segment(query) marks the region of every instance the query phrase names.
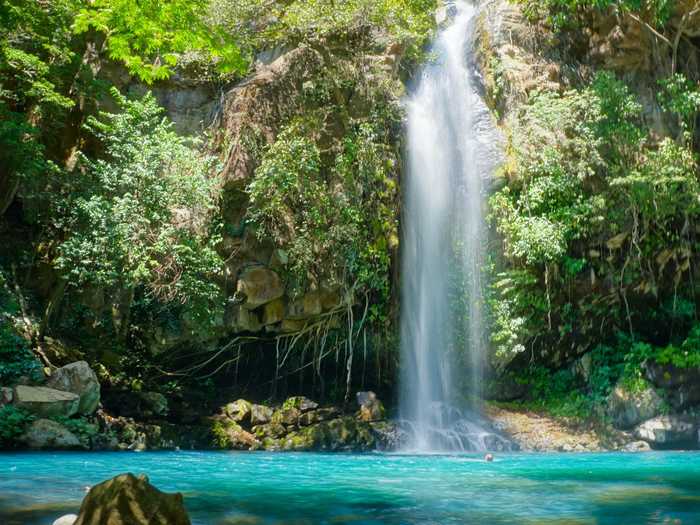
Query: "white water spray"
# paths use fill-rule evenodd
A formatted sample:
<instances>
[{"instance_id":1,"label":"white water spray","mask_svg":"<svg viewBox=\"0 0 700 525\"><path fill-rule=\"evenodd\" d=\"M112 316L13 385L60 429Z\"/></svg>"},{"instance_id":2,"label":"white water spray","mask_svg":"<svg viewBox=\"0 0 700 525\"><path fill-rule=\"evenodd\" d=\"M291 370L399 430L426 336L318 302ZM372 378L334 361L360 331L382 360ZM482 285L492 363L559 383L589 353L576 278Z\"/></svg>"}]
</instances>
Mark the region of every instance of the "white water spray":
<instances>
[{"instance_id":1,"label":"white water spray","mask_svg":"<svg viewBox=\"0 0 700 525\"><path fill-rule=\"evenodd\" d=\"M485 349L484 341L482 268L485 243L483 210L485 182L489 177L497 144L488 111L476 90L471 54L475 7L460 1L450 5L454 17L450 25L441 31L433 47L434 61L425 67L416 91L409 102L407 141L407 172L403 216L401 340L402 362L401 414L409 434L408 450L420 452L504 448L492 445L501 438L484 429L477 416ZM463 399L455 399L457 390L465 394ZM462 410L457 407L469 407L469 415Z\"/></svg>"}]
</instances>

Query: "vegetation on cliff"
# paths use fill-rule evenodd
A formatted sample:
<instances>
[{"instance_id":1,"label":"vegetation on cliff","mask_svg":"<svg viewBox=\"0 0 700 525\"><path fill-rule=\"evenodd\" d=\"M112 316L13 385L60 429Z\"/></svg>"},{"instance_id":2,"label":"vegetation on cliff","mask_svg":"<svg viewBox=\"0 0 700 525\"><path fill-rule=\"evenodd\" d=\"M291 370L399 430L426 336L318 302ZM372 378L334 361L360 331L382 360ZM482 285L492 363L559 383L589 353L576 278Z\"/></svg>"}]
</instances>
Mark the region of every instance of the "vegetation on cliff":
<instances>
[{"instance_id":1,"label":"vegetation on cliff","mask_svg":"<svg viewBox=\"0 0 700 525\"><path fill-rule=\"evenodd\" d=\"M7 385L76 359L89 359L109 388L140 390L144 385L173 392L189 381L211 393L216 373L236 384L240 367L260 374L260 392L277 394L277 382L298 373L301 386L308 371L317 394L348 397L352 382L391 385L381 368L393 366L392 324L392 260L397 246L402 82L421 55L433 27L434 0L272 1L183 0L133 3L119 0L38 2L13 0L0 6L0 187L2 308L0 380ZM206 91L212 112L201 116L205 135L195 140L176 134L169 99ZM221 122L237 111L227 109L224 92L234 100L242 91L241 103L256 109L235 134ZM250 159L239 185L230 184L232 150L243 148ZM262 88L246 100L246 86L257 85L256 76L284 85L282 98ZM363 361L353 360L354 347L362 344ZM197 111L186 98L183 112ZM266 280L256 284L248 275L262 275ZM275 69L267 64L282 55Z\"/></svg>"},{"instance_id":2,"label":"vegetation on cliff","mask_svg":"<svg viewBox=\"0 0 700 525\"><path fill-rule=\"evenodd\" d=\"M686 370L697 366L699 356L696 281L699 178L697 120L700 109L700 86L694 45L683 33L691 28L692 7L679 2L521 2L532 24L540 24L549 41L544 48L563 65L558 84L532 89L521 104L503 119L508 131L508 158L502 173L507 183L490 198L491 219L502 241L503 261L493 282L492 307L496 365L514 372L518 382L529 388L529 400L568 415L586 416L605 405L616 384L632 390L646 388L650 365L664 365ZM504 103L509 80L492 69L493 78L500 77L500 91L492 89L494 100ZM623 39L625 30L634 34L635 45L608 43L605 38ZM649 59L624 62L625 54L644 54ZM581 371L581 356L585 356L587 370ZM593 49L593 42L602 42L601 50ZM566 78L564 68L577 73Z\"/></svg>"}]
</instances>

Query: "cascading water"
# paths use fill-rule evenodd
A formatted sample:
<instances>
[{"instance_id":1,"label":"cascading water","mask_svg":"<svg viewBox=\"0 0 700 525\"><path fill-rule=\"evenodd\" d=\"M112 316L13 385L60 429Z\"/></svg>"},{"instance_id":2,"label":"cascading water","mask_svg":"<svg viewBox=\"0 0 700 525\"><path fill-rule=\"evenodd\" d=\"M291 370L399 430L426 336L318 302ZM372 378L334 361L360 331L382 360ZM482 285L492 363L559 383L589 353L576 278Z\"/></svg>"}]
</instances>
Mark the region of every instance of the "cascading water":
<instances>
[{"instance_id":1,"label":"cascading water","mask_svg":"<svg viewBox=\"0 0 700 525\"><path fill-rule=\"evenodd\" d=\"M459 0L448 5L454 16L449 26L441 31L433 46L434 61L425 67L416 90L409 102L407 140L407 177L403 211L401 340L402 362L401 416L409 435L407 449L419 452L507 448L507 443L486 429L478 416L485 343L482 313L483 294L481 277L485 244L483 209L485 185L491 171L497 141L488 111L475 89L475 74L470 60L475 7ZM455 400L456 382L467 399Z\"/></svg>"}]
</instances>

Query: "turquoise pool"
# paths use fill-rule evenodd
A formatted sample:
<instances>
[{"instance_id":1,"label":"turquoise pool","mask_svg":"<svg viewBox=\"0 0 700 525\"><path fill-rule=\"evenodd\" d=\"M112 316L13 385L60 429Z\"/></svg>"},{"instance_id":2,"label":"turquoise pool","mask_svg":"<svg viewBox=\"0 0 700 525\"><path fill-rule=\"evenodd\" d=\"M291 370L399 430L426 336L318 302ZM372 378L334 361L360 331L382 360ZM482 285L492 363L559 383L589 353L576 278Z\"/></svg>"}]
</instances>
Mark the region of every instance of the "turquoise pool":
<instances>
[{"instance_id":1,"label":"turquoise pool","mask_svg":"<svg viewBox=\"0 0 700 525\"><path fill-rule=\"evenodd\" d=\"M414 456L371 454L359 455L199 452L146 452L138 453L0 453L0 524L45 525L63 513L76 512L86 487L122 472L147 473L154 484L164 491L181 491L194 525L333 524L377 525L384 524L504 524L589 525L700 524L700 452L675 452L632 454L510 454L497 456L495 463L487 463L474 456Z\"/></svg>"}]
</instances>

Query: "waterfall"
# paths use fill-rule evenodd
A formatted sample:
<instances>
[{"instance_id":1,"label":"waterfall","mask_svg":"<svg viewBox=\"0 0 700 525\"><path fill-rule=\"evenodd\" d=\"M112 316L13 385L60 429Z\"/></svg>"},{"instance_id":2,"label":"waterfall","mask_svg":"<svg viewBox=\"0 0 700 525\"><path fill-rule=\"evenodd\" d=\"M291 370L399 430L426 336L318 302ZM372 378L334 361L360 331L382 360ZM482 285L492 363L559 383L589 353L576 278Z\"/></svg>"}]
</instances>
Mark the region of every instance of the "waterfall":
<instances>
[{"instance_id":1,"label":"waterfall","mask_svg":"<svg viewBox=\"0 0 700 525\"><path fill-rule=\"evenodd\" d=\"M404 182L404 210L402 214L401 380L400 409L409 437L408 449L419 452L500 448L491 442L500 438L485 430L478 416L485 348L482 275L485 249L484 212L485 188L493 166L494 150L498 149L489 112L477 91L472 56L475 7L459 0L448 7L453 16L449 26L440 31L432 48L433 59L426 65L408 105L407 146L407 176Z\"/></svg>"}]
</instances>

